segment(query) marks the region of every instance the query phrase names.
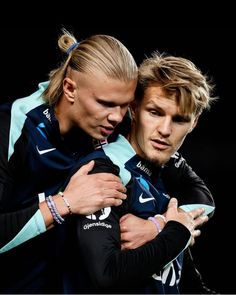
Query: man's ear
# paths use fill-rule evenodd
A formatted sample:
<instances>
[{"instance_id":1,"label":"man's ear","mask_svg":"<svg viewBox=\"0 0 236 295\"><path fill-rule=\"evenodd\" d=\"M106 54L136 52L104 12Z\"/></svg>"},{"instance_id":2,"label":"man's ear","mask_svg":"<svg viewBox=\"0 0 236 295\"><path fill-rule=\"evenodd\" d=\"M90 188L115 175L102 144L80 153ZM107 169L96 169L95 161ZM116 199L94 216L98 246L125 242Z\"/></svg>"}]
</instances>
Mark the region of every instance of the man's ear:
<instances>
[{"instance_id":1,"label":"man's ear","mask_svg":"<svg viewBox=\"0 0 236 295\"><path fill-rule=\"evenodd\" d=\"M70 102L74 102L75 95L75 91L77 87L76 84L71 78L67 77L65 79L64 77L63 84L63 90L66 97Z\"/></svg>"}]
</instances>

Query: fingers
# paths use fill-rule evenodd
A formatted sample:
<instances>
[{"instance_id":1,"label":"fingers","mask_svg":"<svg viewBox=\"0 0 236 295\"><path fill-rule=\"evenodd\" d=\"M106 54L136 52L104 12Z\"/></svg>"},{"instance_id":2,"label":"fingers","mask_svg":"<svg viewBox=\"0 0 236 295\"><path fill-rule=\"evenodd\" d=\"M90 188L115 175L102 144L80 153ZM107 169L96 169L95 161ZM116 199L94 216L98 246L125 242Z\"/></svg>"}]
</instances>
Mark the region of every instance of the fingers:
<instances>
[{"instance_id":1,"label":"fingers","mask_svg":"<svg viewBox=\"0 0 236 295\"><path fill-rule=\"evenodd\" d=\"M201 231L199 229L195 229L197 230L194 230L192 234L193 238L195 238L201 235Z\"/></svg>"},{"instance_id":2,"label":"fingers","mask_svg":"<svg viewBox=\"0 0 236 295\"><path fill-rule=\"evenodd\" d=\"M201 233L199 229L197 229L197 228L208 220L208 217L203 215L200 215L204 213L204 209L203 208L199 208L188 212L189 218L190 216L190 221L191 227L189 227L190 233L191 231L192 239L191 244L192 246L195 242L195 238L199 236Z\"/></svg>"},{"instance_id":3,"label":"fingers","mask_svg":"<svg viewBox=\"0 0 236 295\"><path fill-rule=\"evenodd\" d=\"M202 225L206 222L207 222L209 218L208 217L207 215L201 215L205 212L204 208L198 208L196 209L195 209L189 212L188 213L191 218L194 219L195 228L196 228Z\"/></svg>"},{"instance_id":4,"label":"fingers","mask_svg":"<svg viewBox=\"0 0 236 295\"><path fill-rule=\"evenodd\" d=\"M126 196L125 194L127 190L125 186L120 182L114 181L114 182L112 181L108 183L107 182L107 187L109 184L109 187L113 189L114 190L115 190L120 193L124 193L122 194Z\"/></svg>"},{"instance_id":5,"label":"fingers","mask_svg":"<svg viewBox=\"0 0 236 295\"><path fill-rule=\"evenodd\" d=\"M127 195L124 193L117 190L119 189L115 188L113 189L105 189L101 191L100 195L104 197L105 198L109 198L107 199L111 198L124 200L127 199ZM120 190L122 189L121 187Z\"/></svg>"},{"instance_id":6,"label":"fingers","mask_svg":"<svg viewBox=\"0 0 236 295\"><path fill-rule=\"evenodd\" d=\"M72 207L73 205L73 211L77 214L90 214L105 207L120 206L127 197L126 193L127 189L121 182L120 178L110 173L104 173L88 174L91 169L93 169L94 161L90 161L89 163L81 167L71 178L67 186L64 191L64 192Z\"/></svg>"},{"instance_id":7,"label":"fingers","mask_svg":"<svg viewBox=\"0 0 236 295\"><path fill-rule=\"evenodd\" d=\"M193 246L195 243L195 238L199 236L200 236L201 232L199 229L195 229L197 230L193 230L192 234L191 232L191 237L190 246Z\"/></svg>"},{"instance_id":8,"label":"fingers","mask_svg":"<svg viewBox=\"0 0 236 295\"><path fill-rule=\"evenodd\" d=\"M202 215L204 212L205 211L204 208L196 208L198 209L194 209L188 212L192 219L193 218L194 219Z\"/></svg>"},{"instance_id":9,"label":"fingers","mask_svg":"<svg viewBox=\"0 0 236 295\"><path fill-rule=\"evenodd\" d=\"M120 218L120 224L124 222L129 218L130 214L129 213L124 215Z\"/></svg>"},{"instance_id":10,"label":"fingers","mask_svg":"<svg viewBox=\"0 0 236 295\"><path fill-rule=\"evenodd\" d=\"M121 239L124 240L125 240L125 238L124 234L130 230L127 229L130 228L129 223L126 222L129 222L130 218L131 216L132 218L132 214L128 213L124 215L120 218L120 225ZM127 226L128 224L128 227Z\"/></svg>"},{"instance_id":11,"label":"fingers","mask_svg":"<svg viewBox=\"0 0 236 295\"><path fill-rule=\"evenodd\" d=\"M95 174L89 176L92 178L92 177L94 178L96 183L98 183L101 188L103 187L105 189L111 189L116 190L119 192L126 193L127 189L126 188L122 183L119 177L116 176L110 173L99 173Z\"/></svg>"},{"instance_id":12,"label":"fingers","mask_svg":"<svg viewBox=\"0 0 236 295\"><path fill-rule=\"evenodd\" d=\"M190 231L191 235L197 227L201 225L209 219L207 218L209 217L201 215L205 212L204 208L197 208L192 210L188 212L186 212L177 208L178 204L177 199L175 198L171 198L169 202L167 212L166 210L165 216L167 221L174 220L183 224Z\"/></svg>"},{"instance_id":13,"label":"fingers","mask_svg":"<svg viewBox=\"0 0 236 295\"><path fill-rule=\"evenodd\" d=\"M101 208L106 207L116 206L120 206L127 197L127 195L120 193L116 191L113 192L109 193L108 193L106 197L105 196L101 196L103 199L100 206ZM112 198L111 196L112 194Z\"/></svg>"},{"instance_id":14,"label":"fingers","mask_svg":"<svg viewBox=\"0 0 236 295\"><path fill-rule=\"evenodd\" d=\"M77 176L86 175L93 169L94 165L95 162L93 160L88 163L82 166L75 174Z\"/></svg>"},{"instance_id":15,"label":"fingers","mask_svg":"<svg viewBox=\"0 0 236 295\"><path fill-rule=\"evenodd\" d=\"M104 181L106 181L117 182L122 183L121 179L117 176L111 173L107 173L103 172L102 173L98 173L97 172L96 177Z\"/></svg>"},{"instance_id":16,"label":"fingers","mask_svg":"<svg viewBox=\"0 0 236 295\"><path fill-rule=\"evenodd\" d=\"M105 207L118 206L120 206L121 205L123 201L120 199L112 198L108 198L110 199L106 199L108 200L103 203L105 203Z\"/></svg>"},{"instance_id":17,"label":"fingers","mask_svg":"<svg viewBox=\"0 0 236 295\"><path fill-rule=\"evenodd\" d=\"M122 242L121 246L121 250L128 250L132 249L131 245L129 244L131 243L123 242Z\"/></svg>"},{"instance_id":18,"label":"fingers","mask_svg":"<svg viewBox=\"0 0 236 295\"><path fill-rule=\"evenodd\" d=\"M171 208L176 208L176 210L178 206L178 202L176 198L171 198L168 204L168 209Z\"/></svg>"},{"instance_id":19,"label":"fingers","mask_svg":"<svg viewBox=\"0 0 236 295\"><path fill-rule=\"evenodd\" d=\"M195 219L195 223L196 227L198 227L202 225L208 221L209 220L208 216L200 216L196 218Z\"/></svg>"}]
</instances>

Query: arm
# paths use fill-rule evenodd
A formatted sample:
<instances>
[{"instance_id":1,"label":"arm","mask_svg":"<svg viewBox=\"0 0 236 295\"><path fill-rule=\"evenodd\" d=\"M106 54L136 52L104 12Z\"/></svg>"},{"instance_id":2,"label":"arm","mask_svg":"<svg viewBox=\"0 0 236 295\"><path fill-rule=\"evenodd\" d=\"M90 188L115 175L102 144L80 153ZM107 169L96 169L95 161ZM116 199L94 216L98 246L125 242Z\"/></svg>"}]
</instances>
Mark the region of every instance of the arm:
<instances>
[{"instance_id":1,"label":"arm","mask_svg":"<svg viewBox=\"0 0 236 295\"><path fill-rule=\"evenodd\" d=\"M99 176L87 174L93 166L93 162L90 162L79 169L71 178L66 188L64 193L71 207L73 214L90 214L102 208L113 205L118 207L121 203L122 199L126 199L125 190L118 177L110 174L100 174ZM2 248L0 249L0 253L7 251L44 232L54 226L54 220L48 207L45 201L38 204L38 200L32 207L20 210L16 212L2 213L0 215L0 220L2 223L4 230L1 231L0 238ZM59 213L63 218L70 213L61 196L57 194L53 196L56 207Z\"/></svg>"},{"instance_id":2,"label":"arm","mask_svg":"<svg viewBox=\"0 0 236 295\"><path fill-rule=\"evenodd\" d=\"M7 107L0 112L0 139L1 143L0 148L0 222L1 226L0 235L0 253L4 252L17 245L23 242L27 236L26 231L29 230L29 238L33 236L38 232L37 234L45 231L45 226L42 218L39 213L39 207L38 202L16 211L12 211L12 201L11 197L14 193L15 180L18 176L21 170L20 166L25 156L24 152L25 150L23 144L20 149L21 153L18 161L8 161L8 153L10 142L9 136L10 132L10 111ZM17 158L17 150L13 157ZM35 233L33 229L33 228L35 228ZM12 240L12 245L10 245Z\"/></svg>"},{"instance_id":3,"label":"arm","mask_svg":"<svg viewBox=\"0 0 236 295\"><path fill-rule=\"evenodd\" d=\"M167 190L170 196L173 196L177 198L180 206L185 212L200 207L205 208L205 213L210 218L213 214L215 206L213 197L203 181L192 169L186 162L186 160L177 152L169 161L164 168L162 172L162 179ZM156 235L156 231L152 223L133 216L130 214L121 218L121 224L122 248L127 249L131 249L144 244L152 239ZM199 232L195 232L196 236L197 236Z\"/></svg>"},{"instance_id":4,"label":"arm","mask_svg":"<svg viewBox=\"0 0 236 295\"><path fill-rule=\"evenodd\" d=\"M77 227L77 238L80 252L84 260L84 263L88 268L89 275L95 286L99 288L106 288L118 286L125 284L132 284L132 280L142 280L161 270L166 264L174 259L186 246L190 237L189 233L184 226L174 221L169 221L164 229L155 239L141 247L134 250L121 251L120 246L120 239L119 224L116 213L112 212L107 219L99 222L106 225L102 229L95 226L99 221L90 220L80 217ZM97 219L100 215L95 215Z\"/></svg>"},{"instance_id":5,"label":"arm","mask_svg":"<svg viewBox=\"0 0 236 295\"><path fill-rule=\"evenodd\" d=\"M102 288L107 288L113 286L120 286L124 284L132 284L132 279L143 279L162 269L166 264L175 258L186 246L189 240L189 233L183 225L186 224L180 217L189 218L190 215L186 213L178 213L176 203L169 206L167 217L167 224L161 233L155 239L143 246L137 249L129 251L121 251L120 245L119 217L122 213L120 208L108 208L102 213L98 212L89 218L80 216L77 225L77 240L79 247L79 252L83 258L85 267L87 266L87 270L95 286ZM202 210L194 213L196 217ZM107 167L101 167L103 172ZM183 224L180 224L180 219ZM191 223L193 226L193 219Z\"/></svg>"},{"instance_id":6,"label":"arm","mask_svg":"<svg viewBox=\"0 0 236 295\"><path fill-rule=\"evenodd\" d=\"M20 180L20 176L30 172L25 168L27 165L28 141L29 141L27 132L23 129L19 131L19 136L16 141L13 149L10 135L12 131L10 127L11 123L10 108L5 108L0 114L0 178L0 220L1 224L0 237L0 253L7 251L40 234L54 226L54 221L49 209L45 201L39 202L37 188L34 188L34 192L27 189L27 185L23 188L25 192L21 192L22 186ZM65 190L65 195L70 204L74 214L88 214L96 211L104 207L113 205L118 206L126 196L124 193L126 190L118 177L110 174L100 174L98 178L94 175L87 175L93 166L93 162L83 167L70 178ZM64 217L69 214L68 210L61 196L56 194L53 197L56 207L60 215ZM9 151L10 146L12 152L10 157L8 157ZM28 204L24 201L31 200ZM48 194L43 193L44 197ZM54 191L53 194L58 193Z\"/></svg>"},{"instance_id":7,"label":"arm","mask_svg":"<svg viewBox=\"0 0 236 295\"><path fill-rule=\"evenodd\" d=\"M31 219L31 224L39 224L40 222L40 217L36 213L38 209L38 204L35 204L30 207L20 210L16 212L6 213L0 213L0 222L1 226L0 237L0 247L3 247L0 249L0 253L4 252L9 249L7 245L26 225ZM39 227L38 230L40 231ZM23 234L22 237L23 239Z\"/></svg>"},{"instance_id":8,"label":"arm","mask_svg":"<svg viewBox=\"0 0 236 295\"><path fill-rule=\"evenodd\" d=\"M179 153L175 153L170 159L163 170L162 174L162 178L168 192L171 196L175 196L178 200L180 208L184 210L192 209L199 205L203 206L205 209L205 214L211 217L214 211L215 205L213 197L211 193L203 181L192 169L186 162L186 160Z\"/></svg>"}]
</instances>

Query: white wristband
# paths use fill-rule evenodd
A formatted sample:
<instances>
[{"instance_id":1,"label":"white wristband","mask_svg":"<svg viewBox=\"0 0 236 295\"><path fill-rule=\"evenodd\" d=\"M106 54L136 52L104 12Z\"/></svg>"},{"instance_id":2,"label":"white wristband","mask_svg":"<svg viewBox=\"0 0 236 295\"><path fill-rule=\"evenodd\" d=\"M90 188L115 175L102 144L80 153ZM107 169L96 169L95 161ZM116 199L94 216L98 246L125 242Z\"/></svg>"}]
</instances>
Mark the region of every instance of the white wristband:
<instances>
[{"instance_id":1,"label":"white wristband","mask_svg":"<svg viewBox=\"0 0 236 295\"><path fill-rule=\"evenodd\" d=\"M165 216L161 215L162 214L158 214L153 217L159 217L164 221L165 225L167 221L166 220Z\"/></svg>"},{"instance_id":2,"label":"white wristband","mask_svg":"<svg viewBox=\"0 0 236 295\"><path fill-rule=\"evenodd\" d=\"M157 229L157 232L160 233L162 229L161 228L160 224L159 223L155 218L156 217L149 217L148 220L152 221L155 225Z\"/></svg>"}]
</instances>

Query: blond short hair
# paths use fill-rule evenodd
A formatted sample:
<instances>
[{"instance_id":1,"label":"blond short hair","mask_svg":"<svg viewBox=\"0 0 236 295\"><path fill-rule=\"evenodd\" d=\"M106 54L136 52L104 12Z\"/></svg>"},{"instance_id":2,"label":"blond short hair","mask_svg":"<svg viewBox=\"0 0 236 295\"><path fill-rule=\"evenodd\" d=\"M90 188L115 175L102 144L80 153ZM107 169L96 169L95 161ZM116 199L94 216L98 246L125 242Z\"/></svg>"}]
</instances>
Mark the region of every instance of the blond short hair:
<instances>
[{"instance_id":1,"label":"blond short hair","mask_svg":"<svg viewBox=\"0 0 236 295\"><path fill-rule=\"evenodd\" d=\"M176 92L176 100L181 112L185 114L193 114L196 116L200 115L204 109L209 109L213 101L217 99L216 97L211 97L211 93L214 87L214 86L207 76L202 74L202 72L197 68L195 64L186 58L171 56L164 54L160 54L159 52L155 51L150 58L145 59L141 64L139 68L139 77L138 86L136 92L136 97L139 101L142 99L146 88L147 88L153 83L157 83L168 93Z\"/></svg>"}]
</instances>

